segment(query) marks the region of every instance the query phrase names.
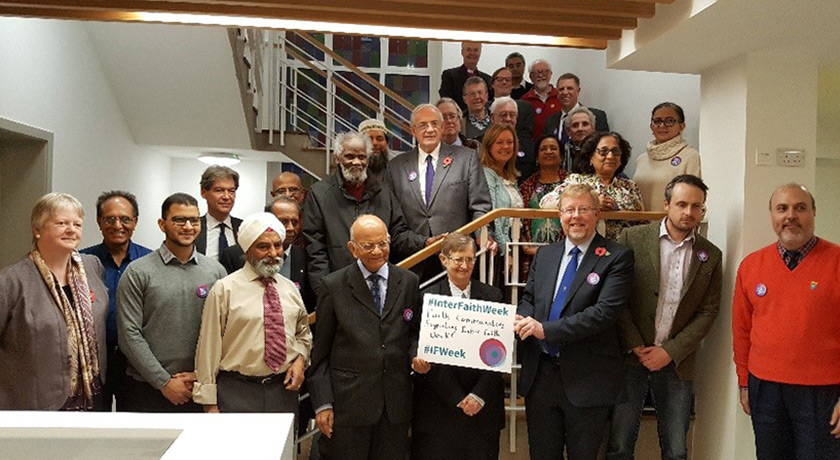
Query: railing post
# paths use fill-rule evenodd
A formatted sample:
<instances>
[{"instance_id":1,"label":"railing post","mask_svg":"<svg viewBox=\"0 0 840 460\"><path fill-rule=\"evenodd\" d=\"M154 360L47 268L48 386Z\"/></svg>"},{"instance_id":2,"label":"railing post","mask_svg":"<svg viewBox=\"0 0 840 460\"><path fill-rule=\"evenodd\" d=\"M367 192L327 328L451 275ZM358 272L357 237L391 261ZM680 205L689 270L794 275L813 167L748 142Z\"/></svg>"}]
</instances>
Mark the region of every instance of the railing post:
<instances>
[{"instance_id":1,"label":"railing post","mask_svg":"<svg viewBox=\"0 0 840 460\"><path fill-rule=\"evenodd\" d=\"M286 42L285 37L281 34L284 32L277 32L277 37L279 44L278 53L281 53L278 60L279 76L279 97L280 101L279 106L279 125L280 145L285 147L285 136L287 117L286 107L287 103L287 66L284 64L286 56L285 47Z\"/></svg>"},{"instance_id":2,"label":"railing post","mask_svg":"<svg viewBox=\"0 0 840 460\"><path fill-rule=\"evenodd\" d=\"M268 118L269 119L268 126L269 131L268 136L268 145L274 145L274 128L277 115L277 90L275 45L276 43L274 31L266 31L266 38L267 60L269 79L263 84L268 86L267 90L269 111Z\"/></svg>"},{"instance_id":3,"label":"railing post","mask_svg":"<svg viewBox=\"0 0 840 460\"><path fill-rule=\"evenodd\" d=\"M489 250L480 256L479 275L479 280L482 282L487 283L487 263ZM480 232L479 241L480 246L479 251L487 246L489 235L487 226L486 225L481 228ZM489 257L492 257L492 253L491 253Z\"/></svg>"}]
</instances>

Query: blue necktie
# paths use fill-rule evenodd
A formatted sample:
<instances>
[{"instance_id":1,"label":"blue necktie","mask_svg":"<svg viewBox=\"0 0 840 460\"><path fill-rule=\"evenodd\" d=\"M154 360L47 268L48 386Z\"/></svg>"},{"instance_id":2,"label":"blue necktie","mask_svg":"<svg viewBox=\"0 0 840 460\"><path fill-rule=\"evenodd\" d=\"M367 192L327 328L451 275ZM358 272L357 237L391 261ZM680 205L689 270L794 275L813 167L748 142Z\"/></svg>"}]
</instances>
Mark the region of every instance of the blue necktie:
<instances>
[{"instance_id":1,"label":"blue necktie","mask_svg":"<svg viewBox=\"0 0 840 460\"><path fill-rule=\"evenodd\" d=\"M565 128L565 119L567 115L561 115L560 124L558 128L558 134L560 138L561 145L565 145L569 142L570 138Z\"/></svg>"},{"instance_id":2,"label":"blue necktie","mask_svg":"<svg viewBox=\"0 0 840 460\"><path fill-rule=\"evenodd\" d=\"M548 321L555 321L559 319L563 311L568 292L570 289L575 276L578 264L578 256L580 249L575 246L571 251L571 259L565 270L559 287L549 312ZM556 356L559 352L559 348L551 346L546 343L545 348L549 355Z\"/></svg>"},{"instance_id":3,"label":"blue necktie","mask_svg":"<svg viewBox=\"0 0 840 460\"><path fill-rule=\"evenodd\" d=\"M381 316L382 310L382 306L380 288L379 280L381 279L381 276L375 273L372 274L367 277L371 284L370 290L377 310Z\"/></svg>"},{"instance_id":4,"label":"blue necktie","mask_svg":"<svg viewBox=\"0 0 840 460\"><path fill-rule=\"evenodd\" d=\"M219 230L219 238L218 240L219 244L218 255L221 256L222 252L229 247L227 239L225 230L227 225L221 222L218 226Z\"/></svg>"},{"instance_id":5,"label":"blue necktie","mask_svg":"<svg viewBox=\"0 0 840 460\"><path fill-rule=\"evenodd\" d=\"M427 155L426 162L425 189L425 197L427 208L429 205L431 200L432 190L435 172L434 169L433 159L432 155Z\"/></svg>"}]
</instances>

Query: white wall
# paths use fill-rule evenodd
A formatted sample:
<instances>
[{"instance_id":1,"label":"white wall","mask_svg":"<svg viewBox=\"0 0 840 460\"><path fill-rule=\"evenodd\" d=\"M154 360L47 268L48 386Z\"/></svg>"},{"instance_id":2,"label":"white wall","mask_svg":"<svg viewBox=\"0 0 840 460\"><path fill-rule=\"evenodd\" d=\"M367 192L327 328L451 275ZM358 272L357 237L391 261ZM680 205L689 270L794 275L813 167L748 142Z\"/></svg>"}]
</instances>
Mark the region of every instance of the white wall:
<instances>
[{"instance_id":1,"label":"white wall","mask_svg":"<svg viewBox=\"0 0 840 460\"><path fill-rule=\"evenodd\" d=\"M52 190L71 193L82 201L87 212L82 246L94 244L102 239L95 222L95 200L102 191L117 188L136 193L140 203L140 221L134 239L142 244L156 246L159 242L159 231L154 222L170 182L169 172L170 158L135 145L82 24L68 21L0 18L0 116L37 127L54 133Z\"/></svg>"},{"instance_id":2,"label":"white wall","mask_svg":"<svg viewBox=\"0 0 840 460\"><path fill-rule=\"evenodd\" d=\"M820 69L818 78L817 129L816 175L814 192L818 200L818 213L816 227L817 234L832 241L840 241L840 228L837 224L840 220L840 206L834 205L840 201L840 128L840 66L827 66Z\"/></svg>"},{"instance_id":3,"label":"white wall","mask_svg":"<svg viewBox=\"0 0 840 460\"><path fill-rule=\"evenodd\" d=\"M266 162L260 161L243 161L231 168L240 173L240 185L237 192L235 205L231 214L239 218L244 218L253 213L263 211L266 203L265 196L267 188L267 175ZM195 159L179 158L173 158L171 168L171 180L167 187L172 192L185 192L195 197L199 202L199 208L202 215L207 212L206 202L201 199L199 181L202 173L208 166Z\"/></svg>"},{"instance_id":4,"label":"white wall","mask_svg":"<svg viewBox=\"0 0 840 460\"><path fill-rule=\"evenodd\" d=\"M551 64L555 81L562 74L568 72L576 74L581 80L580 103L607 111L610 128L625 136L633 148L634 156L645 151L647 142L652 139L649 123L652 108L659 103L667 101L676 103L684 109L686 116L686 128L684 135L689 145L698 146L698 129L700 109L700 76L606 69L606 55L604 51L500 45L484 45L478 68L489 74L503 66L505 57L513 51L518 51L524 55L527 64L538 58L547 59ZM442 69L461 66L460 43L443 42ZM636 168L632 162L627 171L630 175ZM437 88L433 88L432 95L437 96ZM705 149L699 148L702 155Z\"/></svg>"}]
</instances>

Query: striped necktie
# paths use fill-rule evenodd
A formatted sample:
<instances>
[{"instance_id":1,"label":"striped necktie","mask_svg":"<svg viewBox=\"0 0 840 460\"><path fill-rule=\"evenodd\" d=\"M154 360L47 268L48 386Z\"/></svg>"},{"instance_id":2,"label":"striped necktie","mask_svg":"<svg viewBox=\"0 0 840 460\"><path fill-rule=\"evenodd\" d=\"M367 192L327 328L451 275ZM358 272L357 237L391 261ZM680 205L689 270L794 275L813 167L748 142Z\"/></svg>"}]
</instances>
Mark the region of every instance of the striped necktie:
<instances>
[{"instance_id":1,"label":"striped necktie","mask_svg":"<svg viewBox=\"0 0 840 460\"><path fill-rule=\"evenodd\" d=\"M274 285L276 279L272 278L259 278L265 287L263 299L264 309L265 346L264 355L264 360L267 366L272 369L275 373L278 373L286 358L286 339L284 319L278 291Z\"/></svg>"}]
</instances>

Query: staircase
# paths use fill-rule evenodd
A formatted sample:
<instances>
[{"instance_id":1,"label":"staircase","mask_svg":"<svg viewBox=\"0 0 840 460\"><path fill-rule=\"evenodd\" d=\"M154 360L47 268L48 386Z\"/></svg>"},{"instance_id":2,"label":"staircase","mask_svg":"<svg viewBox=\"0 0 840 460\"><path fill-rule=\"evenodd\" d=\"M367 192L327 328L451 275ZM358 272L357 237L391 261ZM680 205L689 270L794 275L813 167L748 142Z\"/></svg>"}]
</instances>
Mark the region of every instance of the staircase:
<instances>
[{"instance_id":1,"label":"staircase","mask_svg":"<svg viewBox=\"0 0 840 460\"><path fill-rule=\"evenodd\" d=\"M304 32L231 28L229 32L247 125L251 128L249 134L253 150L281 152L316 178L327 175L333 165L331 157L332 140L338 132L355 130L361 120L375 117L385 122L393 150L409 150L413 145L409 120L414 105L326 46L316 38Z\"/></svg>"}]
</instances>

